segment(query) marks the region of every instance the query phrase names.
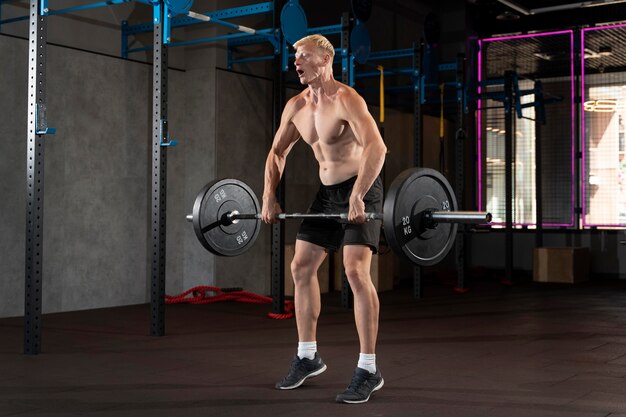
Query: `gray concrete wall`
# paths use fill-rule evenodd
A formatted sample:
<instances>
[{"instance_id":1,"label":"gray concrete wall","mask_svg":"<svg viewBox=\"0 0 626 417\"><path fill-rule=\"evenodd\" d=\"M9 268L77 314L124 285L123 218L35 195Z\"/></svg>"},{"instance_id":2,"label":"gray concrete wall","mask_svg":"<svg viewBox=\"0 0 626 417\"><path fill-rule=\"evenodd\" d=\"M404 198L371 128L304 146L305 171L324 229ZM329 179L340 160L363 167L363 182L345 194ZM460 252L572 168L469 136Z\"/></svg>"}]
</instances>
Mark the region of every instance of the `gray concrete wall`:
<instances>
[{"instance_id":1,"label":"gray concrete wall","mask_svg":"<svg viewBox=\"0 0 626 417\"><path fill-rule=\"evenodd\" d=\"M177 292L201 285L215 285L214 276L215 261L212 255L203 248L196 238L192 225L182 221L185 214L190 214L197 195L201 188L215 177L215 70L198 68L186 72L183 90L185 97L185 113L180 120L183 133L181 139L181 150L184 160L184 164L180 171L170 177L175 183L169 189L172 193L176 188L181 194L185 213L179 213L181 217L172 220L179 229L181 240L177 239L168 233L168 242L175 242L183 247L183 258L182 285Z\"/></svg>"},{"instance_id":2,"label":"gray concrete wall","mask_svg":"<svg viewBox=\"0 0 626 417\"><path fill-rule=\"evenodd\" d=\"M252 188L260 202L262 197L265 159L270 148L273 134L272 129L273 114L272 101L272 81L265 79L224 71L218 71L216 77L216 93L215 100L216 118L215 131L216 147L215 151L216 171L216 178L235 178L243 181ZM215 259L216 270L215 279L219 287L241 287L248 291L263 294L270 294L271 227L263 225L255 245L247 252L238 258L220 257Z\"/></svg>"},{"instance_id":3,"label":"gray concrete wall","mask_svg":"<svg viewBox=\"0 0 626 417\"><path fill-rule=\"evenodd\" d=\"M150 213L148 206L150 185L148 159L150 151L152 71L151 66L65 48L48 46L47 101L49 125L58 129L56 135L47 137L45 163L43 313L143 303L148 300L149 276L148 225ZM27 85L27 41L0 36L0 56L10 56L0 76L0 108L5 122L0 125L1 191L0 212L0 316L22 315L23 311L24 271L25 187ZM184 221L185 213L176 175L184 166L183 154L174 148L169 151L170 190L168 206L168 291L182 288L183 258L178 241L182 233L173 219ZM170 70L169 118L172 136L176 136L180 118L185 112L183 83L185 73Z\"/></svg>"},{"instance_id":4,"label":"gray concrete wall","mask_svg":"<svg viewBox=\"0 0 626 417\"><path fill-rule=\"evenodd\" d=\"M25 41L18 41L11 39L0 38L0 56L14 58L5 60L4 68L0 73L0 110L4 116L0 128L0 277L0 316L19 315L24 302L25 234L26 157L27 95L27 46Z\"/></svg>"},{"instance_id":5,"label":"gray concrete wall","mask_svg":"<svg viewBox=\"0 0 626 417\"><path fill-rule=\"evenodd\" d=\"M185 48L186 69L184 85L180 86L184 95L184 114L181 118L179 126L182 130L181 151L184 161L180 174L172 177L183 194L182 199L186 213L190 214L197 194L204 185L215 178L216 133L215 128L216 67L220 61L217 57L219 51L218 44L212 43ZM215 285L215 257L205 250L197 240L190 224L179 223L184 216L175 220L181 232L183 249L183 267L181 285L177 292L201 285ZM197 25L188 28L192 39L215 36L217 28L213 25ZM214 0L195 2L193 7L200 12L215 9ZM179 28L175 36L182 36ZM168 241L172 238L168 234Z\"/></svg>"}]
</instances>

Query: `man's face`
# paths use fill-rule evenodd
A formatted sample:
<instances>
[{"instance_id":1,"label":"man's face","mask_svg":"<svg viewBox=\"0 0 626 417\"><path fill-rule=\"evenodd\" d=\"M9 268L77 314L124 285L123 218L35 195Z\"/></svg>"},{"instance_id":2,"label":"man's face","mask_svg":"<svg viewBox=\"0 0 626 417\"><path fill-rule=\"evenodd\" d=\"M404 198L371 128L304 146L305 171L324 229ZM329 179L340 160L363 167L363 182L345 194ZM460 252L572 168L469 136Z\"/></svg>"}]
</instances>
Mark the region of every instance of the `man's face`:
<instances>
[{"instance_id":1,"label":"man's face","mask_svg":"<svg viewBox=\"0 0 626 417\"><path fill-rule=\"evenodd\" d=\"M297 47L295 55L295 66L301 84L309 84L320 76L326 64L324 57L324 53L322 49L311 43L306 43Z\"/></svg>"}]
</instances>

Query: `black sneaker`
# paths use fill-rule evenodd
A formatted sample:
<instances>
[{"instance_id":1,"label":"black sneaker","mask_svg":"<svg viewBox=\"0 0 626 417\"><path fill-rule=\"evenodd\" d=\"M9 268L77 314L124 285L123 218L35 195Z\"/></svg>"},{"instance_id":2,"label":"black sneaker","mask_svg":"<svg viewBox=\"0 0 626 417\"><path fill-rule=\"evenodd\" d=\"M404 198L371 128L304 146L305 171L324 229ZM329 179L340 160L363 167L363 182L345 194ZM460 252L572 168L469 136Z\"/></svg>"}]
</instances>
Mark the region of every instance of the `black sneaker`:
<instances>
[{"instance_id":1,"label":"black sneaker","mask_svg":"<svg viewBox=\"0 0 626 417\"><path fill-rule=\"evenodd\" d=\"M336 397L336 402L354 404L367 402L373 392L382 388L384 384L384 381L378 368L375 374L363 369L357 367L355 371L351 382L347 389Z\"/></svg>"},{"instance_id":2,"label":"black sneaker","mask_svg":"<svg viewBox=\"0 0 626 417\"><path fill-rule=\"evenodd\" d=\"M287 375L283 380L275 385L276 389L288 390L297 388L308 378L314 377L324 372L327 368L318 353L316 351L314 359L305 358L301 359L296 355L293 360Z\"/></svg>"}]
</instances>

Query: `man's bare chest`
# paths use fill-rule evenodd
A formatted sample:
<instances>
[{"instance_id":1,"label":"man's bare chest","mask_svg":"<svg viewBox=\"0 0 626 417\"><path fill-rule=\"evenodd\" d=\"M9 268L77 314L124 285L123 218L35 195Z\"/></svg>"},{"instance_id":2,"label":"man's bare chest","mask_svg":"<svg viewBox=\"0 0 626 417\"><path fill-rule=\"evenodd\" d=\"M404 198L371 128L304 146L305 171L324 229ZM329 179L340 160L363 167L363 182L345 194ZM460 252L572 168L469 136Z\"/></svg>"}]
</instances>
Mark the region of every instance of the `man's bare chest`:
<instances>
[{"instance_id":1,"label":"man's bare chest","mask_svg":"<svg viewBox=\"0 0 626 417\"><path fill-rule=\"evenodd\" d=\"M295 125L302 137L307 143L311 144L318 141L327 142L332 142L340 138L345 132L349 128L347 122L338 116L336 108L330 105L320 106L307 105L300 109L293 120Z\"/></svg>"}]
</instances>

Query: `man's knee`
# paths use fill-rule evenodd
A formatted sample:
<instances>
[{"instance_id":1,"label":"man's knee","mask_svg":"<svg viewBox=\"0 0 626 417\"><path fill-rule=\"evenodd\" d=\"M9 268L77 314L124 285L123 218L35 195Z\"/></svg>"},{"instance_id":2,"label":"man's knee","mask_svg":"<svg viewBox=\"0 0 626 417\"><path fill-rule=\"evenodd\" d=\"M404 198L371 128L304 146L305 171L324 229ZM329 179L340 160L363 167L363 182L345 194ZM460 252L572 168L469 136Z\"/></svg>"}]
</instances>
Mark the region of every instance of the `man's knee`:
<instances>
[{"instance_id":1,"label":"man's knee","mask_svg":"<svg viewBox=\"0 0 626 417\"><path fill-rule=\"evenodd\" d=\"M308 259L303 257L295 256L294 257L290 265L291 271L294 278L298 277L302 275L310 274L312 267L312 262Z\"/></svg>"},{"instance_id":2,"label":"man's knee","mask_svg":"<svg viewBox=\"0 0 626 417\"><path fill-rule=\"evenodd\" d=\"M346 274L349 279L358 280L370 279L370 271L369 265L365 265L361 264L353 265L344 264Z\"/></svg>"},{"instance_id":3,"label":"man's knee","mask_svg":"<svg viewBox=\"0 0 626 417\"><path fill-rule=\"evenodd\" d=\"M370 285L371 281L370 269L369 264L361 263L349 263L344 263L345 273L346 271L346 276L350 284L353 291L357 291L365 286Z\"/></svg>"},{"instance_id":4,"label":"man's knee","mask_svg":"<svg viewBox=\"0 0 626 417\"><path fill-rule=\"evenodd\" d=\"M306 283L315 278L317 273L317 270L321 261L316 257L306 253L296 253L290 265L292 276L296 284L302 283Z\"/></svg>"},{"instance_id":5,"label":"man's knee","mask_svg":"<svg viewBox=\"0 0 626 417\"><path fill-rule=\"evenodd\" d=\"M349 281L353 291L357 291L366 286L371 285L371 277L370 273L371 259L372 254L370 248L358 246L351 247L347 245L344 249L344 267L348 281Z\"/></svg>"}]
</instances>

